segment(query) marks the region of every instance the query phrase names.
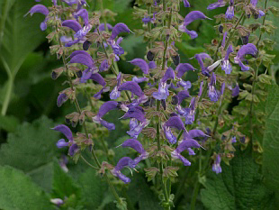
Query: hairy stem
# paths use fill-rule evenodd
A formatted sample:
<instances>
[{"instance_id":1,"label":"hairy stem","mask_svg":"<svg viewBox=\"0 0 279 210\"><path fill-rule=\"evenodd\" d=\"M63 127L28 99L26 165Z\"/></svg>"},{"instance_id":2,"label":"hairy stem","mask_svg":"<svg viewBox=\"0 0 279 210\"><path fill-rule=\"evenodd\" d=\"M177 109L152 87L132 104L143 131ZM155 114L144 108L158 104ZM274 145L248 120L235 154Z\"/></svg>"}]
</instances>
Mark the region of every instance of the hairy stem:
<instances>
[{"instance_id":1,"label":"hairy stem","mask_svg":"<svg viewBox=\"0 0 279 210\"><path fill-rule=\"evenodd\" d=\"M163 174L163 164L162 159L159 165L160 175L161 187L162 187L165 200L165 202L168 202L169 200L167 190L166 183L164 183ZM158 115L158 121L156 127L157 132L156 136L158 151L161 151L160 134L160 118ZM160 109L160 102L161 101L157 100L157 111L161 110ZM167 209L169 209L168 207Z\"/></svg>"},{"instance_id":2,"label":"hairy stem","mask_svg":"<svg viewBox=\"0 0 279 210\"><path fill-rule=\"evenodd\" d=\"M6 90L4 99L2 108L1 113L2 116L5 116L8 108L12 93L13 87L14 79L13 75L12 75L8 77L7 86L7 90Z\"/></svg>"}]
</instances>

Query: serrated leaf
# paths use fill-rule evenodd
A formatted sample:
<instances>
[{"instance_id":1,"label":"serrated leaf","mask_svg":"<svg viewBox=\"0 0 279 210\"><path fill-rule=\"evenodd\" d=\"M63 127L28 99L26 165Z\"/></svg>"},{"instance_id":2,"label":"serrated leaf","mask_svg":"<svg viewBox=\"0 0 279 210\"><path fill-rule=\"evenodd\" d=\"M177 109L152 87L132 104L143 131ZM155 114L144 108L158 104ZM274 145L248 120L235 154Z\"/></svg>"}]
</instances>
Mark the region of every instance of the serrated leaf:
<instances>
[{"instance_id":1,"label":"serrated leaf","mask_svg":"<svg viewBox=\"0 0 279 210\"><path fill-rule=\"evenodd\" d=\"M81 191L82 199L83 197L85 203L85 207L88 209L96 209L101 205L103 200L107 197L110 197L107 195L105 195L106 190L107 192L107 187L103 181L102 182L101 177L98 177L96 173L92 168L88 168L85 172L81 174L79 178L79 182L81 186ZM105 202L110 202L114 200L111 196L110 199Z\"/></svg>"},{"instance_id":2,"label":"serrated leaf","mask_svg":"<svg viewBox=\"0 0 279 210\"><path fill-rule=\"evenodd\" d=\"M259 165L255 163L251 156L251 152L247 150L244 152L239 151L235 153L235 158L230 162L231 166L228 166L222 163L222 173L217 175L211 171L206 183L205 184L205 188L201 192L201 196L203 204L210 210L232 210L239 209L237 210L256 209L265 209L271 202L273 198L272 196L272 192L267 189L264 185L262 181L262 176L258 173L259 169Z\"/></svg>"},{"instance_id":3,"label":"serrated leaf","mask_svg":"<svg viewBox=\"0 0 279 210\"><path fill-rule=\"evenodd\" d=\"M35 121L31 124L27 123L24 123L18 127L15 133L10 133L8 136L7 143L1 145L0 152L0 165L9 165L21 170L25 172L29 172L52 161L54 157L58 156L60 152L56 147L56 143L59 138L59 134L51 130L50 128L54 127L53 122L45 117L43 117Z\"/></svg>"},{"instance_id":4,"label":"serrated leaf","mask_svg":"<svg viewBox=\"0 0 279 210\"><path fill-rule=\"evenodd\" d=\"M49 199L39 187L32 182L30 178L18 170L8 166L0 166L0 205L0 209L10 210L14 210L18 209L23 210L29 210L33 209L40 210L47 210L56 209L51 204Z\"/></svg>"}]
</instances>

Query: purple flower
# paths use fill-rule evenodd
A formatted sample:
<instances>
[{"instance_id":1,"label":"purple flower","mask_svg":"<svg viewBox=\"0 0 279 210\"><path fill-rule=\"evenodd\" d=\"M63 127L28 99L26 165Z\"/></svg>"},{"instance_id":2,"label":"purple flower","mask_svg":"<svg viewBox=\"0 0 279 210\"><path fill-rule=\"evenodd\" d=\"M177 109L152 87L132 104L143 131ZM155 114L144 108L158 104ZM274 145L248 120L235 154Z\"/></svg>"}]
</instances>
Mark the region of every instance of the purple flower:
<instances>
[{"instance_id":1,"label":"purple flower","mask_svg":"<svg viewBox=\"0 0 279 210\"><path fill-rule=\"evenodd\" d=\"M234 62L240 66L242 71L246 71L250 69L249 67L244 65L242 62L244 60L245 56L245 55L249 54L255 57L256 56L258 51L255 45L251 43L249 43L247 44L242 46L239 50L236 57L234 58Z\"/></svg>"},{"instance_id":2,"label":"purple flower","mask_svg":"<svg viewBox=\"0 0 279 210\"><path fill-rule=\"evenodd\" d=\"M45 6L41 4L36 4L38 5L33 6L25 16L29 14L30 14L32 17L34 13L40 13L44 15L45 15L46 18L45 19L42 23L41 21L40 27L42 31L46 30L47 28L47 22L48 18L47 17L49 13L49 10Z\"/></svg>"},{"instance_id":3,"label":"purple flower","mask_svg":"<svg viewBox=\"0 0 279 210\"><path fill-rule=\"evenodd\" d=\"M105 31L106 29L105 28L105 24L103 23L101 24L100 24L98 28L100 32L101 31ZM114 28L108 23L106 23L106 28L107 26L108 30L112 30ZM95 33L97 30L96 28Z\"/></svg>"},{"instance_id":4,"label":"purple flower","mask_svg":"<svg viewBox=\"0 0 279 210\"><path fill-rule=\"evenodd\" d=\"M185 137L187 139L191 139L199 137L208 137L210 136L206 134L202 131L198 129L192 129L194 130L190 130L187 134L186 132Z\"/></svg>"},{"instance_id":5,"label":"purple flower","mask_svg":"<svg viewBox=\"0 0 279 210\"><path fill-rule=\"evenodd\" d=\"M211 101L216 102L218 101L219 97L218 92L217 92L215 87L216 83L216 76L214 72L213 72L211 76L211 80L208 86L208 97L209 97Z\"/></svg>"},{"instance_id":6,"label":"purple flower","mask_svg":"<svg viewBox=\"0 0 279 210\"><path fill-rule=\"evenodd\" d=\"M120 95L119 87L121 83L121 80L122 76L121 71L117 76L117 84L114 88L110 94L110 99L116 99L121 96Z\"/></svg>"},{"instance_id":7,"label":"purple flower","mask_svg":"<svg viewBox=\"0 0 279 210\"><path fill-rule=\"evenodd\" d=\"M109 102L105 102L100 108L97 115L91 119L93 120L93 121L102 125L108 129L109 130L113 130L115 129L115 125L112 123L110 123L102 119L103 116L110 111L116 109L118 105L118 102L112 101L107 101Z\"/></svg>"},{"instance_id":8,"label":"purple flower","mask_svg":"<svg viewBox=\"0 0 279 210\"><path fill-rule=\"evenodd\" d=\"M140 156L136 158L135 159L134 161L136 165L142 160L147 159L149 154L145 151L142 145L138 140L134 139L129 139L125 141L120 145L123 147L130 147L137 151L139 154L140 152Z\"/></svg>"},{"instance_id":9,"label":"purple flower","mask_svg":"<svg viewBox=\"0 0 279 210\"><path fill-rule=\"evenodd\" d=\"M94 95L95 98L100 99L101 95L103 92L107 92L109 89L109 87L106 88L105 85L106 87L106 83L103 77L98 73L94 74L93 73L90 77L90 79L91 79L96 82L102 86L104 87L99 91L99 92Z\"/></svg>"},{"instance_id":10,"label":"purple flower","mask_svg":"<svg viewBox=\"0 0 279 210\"><path fill-rule=\"evenodd\" d=\"M186 130L182 121L179 116L171 116L168 121L164 124L163 128L165 135L166 139L172 144L175 144L177 142L177 138L174 135L171 130L171 128L175 128L179 130L183 130L186 131Z\"/></svg>"},{"instance_id":11,"label":"purple flower","mask_svg":"<svg viewBox=\"0 0 279 210\"><path fill-rule=\"evenodd\" d=\"M217 0L219 1L212 4L210 4L207 8L207 10L211 10L215 9L219 7L224 7L226 4L227 3L223 0Z\"/></svg>"},{"instance_id":12,"label":"purple flower","mask_svg":"<svg viewBox=\"0 0 279 210\"><path fill-rule=\"evenodd\" d=\"M124 157L122 158L121 158L117 164L114 169L111 170L111 173L115 176L117 177L125 183L127 184L128 183L131 181L130 178L126 177L125 175L121 173L121 170L125 167L135 168L136 164L134 160L133 160L129 157Z\"/></svg>"},{"instance_id":13,"label":"purple flower","mask_svg":"<svg viewBox=\"0 0 279 210\"><path fill-rule=\"evenodd\" d=\"M222 42L222 47L224 48L225 47L227 34L229 32L225 31L227 32L224 32Z\"/></svg>"},{"instance_id":14,"label":"purple flower","mask_svg":"<svg viewBox=\"0 0 279 210\"><path fill-rule=\"evenodd\" d=\"M185 32L189 35L190 35L193 40L195 38L198 37L198 35L196 31L191 31L186 28L189 24L198 19L211 19L207 17L201 12L199 11L193 11L189 13L188 13L185 18L183 24L179 26L179 31L184 32Z\"/></svg>"},{"instance_id":15,"label":"purple flower","mask_svg":"<svg viewBox=\"0 0 279 210\"><path fill-rule=\"evenodd\" d=\"M229 57L230 53L234 52L233 51L233 49L232 45L229 45L229 46L226 53L225 58L222 60L221 65L222 70L225 71L226 74L230 74L232 70L232 67L229 61Z\"/></svg>"},{"instance_id":16,"label":"purple flower","mask_svg":"<svg viewBox=\"0 0 279 210\"><path fill-rule=\"evenodd\" d=\"M72 133L70 129L66 126L62 124L53 128L53 130L61 132L69 141L70 142L66 142L65 139L61 139L57 142L56 146L59 148L67 147L70 146L69 149L69 155L72 156L80 149L74 141Z\"/></svg>"},{"instance_id":17,"label":"purple flower","mask_svg":"<svg viewBox=\"0 0 279 210\"><path fill-rule=\"evenodd\" d=\"M183 0L184 7L190 7L190 2L189 4L188 0Z\"/></svg>"},{"instance_id":18,"label":"purple flower","mask_svg":"<svg viewBox=\"0 0 279 210\"><path fill-rule=\"evenodd\" d=\"M132 80L133 82L140 83L150 80L146 77L143 77L139 78L135 76L132 78Z\"/></svg>"},{"instance_id":19,"label":"purple flower","mask_svg":"<svg viewBox=\"0 0 279 210\"><path fill-rule=\"evenodd\" d=\"M195 69L191 64L185 63L181 63L176 67L175 71L177 72L177 76L178 78L182 78L182 77L186 72L190 71L194 71Z\"/></svg>"},{"instance_id":20,"label":"purple flower","mask_svg":"<svg viewBox=\"0 0 279 210\"><path fill-rule=\"evenodd\" d=\"M196 140L192 139L185 139L187 140L183 140L178 146L171 154L172 158L176 159L180 159L183 162L184 166L190 166L191 164L191 162L189 161L180 154L182 152L187 149L191 155L195 154L194 153L194 151L190 148L200 148L201 146ZM188 149L191 149L190 152Z\"/></svg>"},{"instance_id":21,"label":"purple flower","mask_svg":"<svg viewBox=\"0 0 279 210\"><path fill-rule=\"evenodd\" d=\"M173 70L170 66L165 73L162 79L160 80L158 88L158 91L153 93L152 96L158 100L163 100L167 99L167 98L169 94L169 93L168 89L170 85L167 84L167 81L170 79L175 79L175 75Z\"/></svg>"},{"instance_id":22,"label":"purple flower","mask_svg":"<svg viewBox=\"0 0 279 210\"><path fill-rule=\"evenodd\" d=\"M142 18L142 21L145 25L149 23L149 21L150 23L152 19L148 16L149 17L146 17Z\"/></svg>"},{"instance_id":23,"label":"purple flower","mask_svg":"<svg viewBox=\"0 0 279 210\"><path fill-rule=\"evenodd\" d=\"M221 86L220 96L221 94L222 96L225 90L225 85L226 87L225 82L223 82Z\"/></svg>"},{"instance_id":24,"label":"purple flower","mask_svg":"<svg viewBox=\"0 0 279 210\"><path fill-rule=\"evenodd\" d=\"M149 69L155 69L157 66L155 62L156 61L150 61L148 65L149 67Z\"/></svg>"},{"instance_id":25,"label":"purple flower","mask_svg":"<svg viewBox=\"0 0 279 210\"><path fill-rule=\"evenodd\" d=\"M229 7L228 7L225 15L227 19L231 20L234 16L234 0L230 0L230 4Z\"/></svg>"},{"instance_id":26,"label":"purple flower","mask_svg":"<svg viewBox=\"0 0 279 210\"><path fill-rule=\"evenodd\" d=\"M177 99L177 104L180 105L183 101L185 99L189 97L190 97L190 95L188 91L187 90L183 90L177 93L179 94L176 95Z\"/></svg>"},{"instance_id":27,"label":"purple flower","mask_svg":"<svg viewBox=\"0 0 279 210\"><path fill-rule=\"evenodd\" d=\"M141 69L144 74L148 74L149 72L149 66L145 60L139 58L135 58L137 59L133 59L133 60L129 62L132 64L137 66Z\"/></svg>"},{"instance_id":28,"label":"purple flower","mask_svg":"<svg viewBox=\"0 0 279 210\"><path fill-rule=\"evenodd\" d=\"M145 114L143 108L139 106L135 107L130 107L129 110L119 119L123 119L134 118L141 122L145 122L146 121L145 116Z\"/></svg>"},{"instance_id":29,"label":"purple flower","mask_svg":"<svg viewBox=\"0 0 279 210\"><path fill-rule=\"evenodd\" d=\"M109 40L109 42L108 42L112 48L114 53L117 57L117 60L119 60L118 56L116 55L120 55L124 54L124 50L120 45L121 41L122 43L123 38L121 37L120 37L116 40L118 41L113 40Z\"/></svg>"},{"instance_id":30,"label":"purple flower","mask_svg":"<svg viewBox=\"0 0 279 210\"><path fill-rule=\"evenodd\" d=\"M67 94L63 93L60 93L57 99L57 106L60 107L61 107L63 103L65 103L68 99L68 98Z\"/></svg>"},{"instance_id":31,"label":"purple flower","mask_svg":"<svg viewBox=\"0 0 279 210\"><path fill-rule=\"evenodd\" d=\"M189 107L190 108L182 108L179 104L176 108L176 111L177 109L179 115L183 116L185 118L185 122L186 126L188 124L192 124L194 122L195 118L195 100L197 100L193 97L191 100Z\"/></svg>"},{"instance_id":32,"label":"purple flower","mask_svg":"<svg viewBox=\"0 0 279 210\"><path fill-rule=\"evenodd\" d=\"M124 32L130 33L131 32L127 25L126 25L123 23L119 23L117 24L113 27L112 32L110 39L113 40L117 37L119 33Z\"/></svg>"},{"instance_id":33,"label":"purple flower","mask_svg":"<svg viewBox=\"0 0 279 210\"><path fill-rule=\"evenodd\" d=\"M130 123L129 126L130 124L130 129L131 130L127 131L127 134L131 136L133 138L137 138L141 132L143 128L147 126L150 123L148 122L150 121L146 120L142 122L138 123L137 121L135 118L133 119L137 122Z\"/></svg>"},{"instance_id":34,"label":"purple flower","mask_svg":"<svg viewBox=\"0 0 279 210\"><path fill-rule=\"evenodd\" d=\"M76 17L81 16L86 24L82 28L81 25L75 20L66 20L62 22L62 26L67 27L71 29L76 32L74 35L74 40L72 41L67 42L64 46L69 47L81 41L85 42L84 38L91 29L92 27L93 26L89 24L88 19L88 12L84 9L82 9L76 13Z\"/></svg>"},{"instance_id":35,"label":"purple flower","mask_svg":"<svg viewBox=\"0 0 279 210\"><path fill-rule=\"evenodd\" d=\"M86 9L80 9L78 12L74 13L74 16L77 20L79 16L80 17L82 18L85 25L89 25L89 20L88 13Z\"/></svg>"},{"instance_id":36,"label":"purple flower","mask_svg":"<svg viewBox=\"0 0 279 210\"><path fill-rule=\"evenodd\" d=\"M262 10L258 10L258 14L255 14L255 19L257 19L265 15L265 14ZM251 0L250 3L256 8L258 0Z\"/></svg>"},{"instance_id":37,"label":"purple flower","mask_svg":"<svg viewBox=\"0 0 279 210\"><path fill-rule=\"evenodd\" d=\"M235 136L233 136L231 140L231 143L236 143L237 141Z\"/></svg>"},{"instance_id":38,"label":"purple flower","mask_svg":"<svg viewBox=\"0 0 279 210\"><path fill-rule=\"evenodd\" d=\"M128 81L124 83L119 86L119 91L129 91L133 93L135 95L139 97L143 97L144 95L144 94L139 85L135 82L132 81Z\"/></svg>"},{"instance_id":39,"label":"purple flower","mask_svg":"<svg viewBox=\"0 0 279 210\"><path fill-rule=\"evenodd\" d=\"M212 60L212 58L206 53L201 53L197 54L193 57L196 58L201 68L202 75L203 73L205 76L209 76L209 70L208 68L204 66L203 60L205 59L209 59Z\"/></svg>"},{"instance_id":40,"label":"purple flower","mask_svg":"<svg viewBox=\"0 0 279 210\"><path fill-rule=\"evenodd\" d=\"M109 69L109 65L107 59L103 60L99 67L99 72L107 71Z\"/></svg>"},{"instance_id":41,"label":"purple flower","mask_svg":"<svg viewBox=\"0 0 279 210\"><path fill-rule=\"evenodd\" d=\"M217 174L222 172L222 169L220 165L221 161L221 158L219 154L216 156L216 158L213 165L212 166L212 171L213 171Z\"/></svg>"},{"instance_id":42,"label":"purple flower","mask_svg":"<svg viewBox=\"0 0 279 210\"><path fill-rule=\"evenodd\" d=\"M233 88L231 88L232 92L232 97L235 97L239 95L239 90L240 92L239 87L239 86L237 83L236 86Z\"/></svg>"}]
</instances>

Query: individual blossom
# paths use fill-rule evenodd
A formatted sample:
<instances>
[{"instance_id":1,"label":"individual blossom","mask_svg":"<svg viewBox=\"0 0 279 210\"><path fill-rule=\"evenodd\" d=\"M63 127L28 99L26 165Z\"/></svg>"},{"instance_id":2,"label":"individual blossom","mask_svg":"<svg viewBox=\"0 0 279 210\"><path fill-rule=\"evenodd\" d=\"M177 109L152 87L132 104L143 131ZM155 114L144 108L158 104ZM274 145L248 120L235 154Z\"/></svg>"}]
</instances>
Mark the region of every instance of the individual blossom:
<instances>
[{"instance_id":1,"label":"individual blossom","mask_svg":"<svg viewBox=\"0 0 279 210\"><path fill-rule=\"evenodd\" d=\"M138 140L134 139L129 139L125 141L120 145L123 147L128 147L132 148L139 153L140 153L140 157L139 155L138 157L134 159L134 163L137 165L141 160L147 159L149 154L144 149L142 145Z\"/></svg>"},{"instance_id":2,"label":"individual blossom","mask_svg":"<svg viewBox=\"0 0 279 210\"><path fill-rule=\"evenodd\" d=\"M103 23L98 26L99 31L106 31L106 26L107 28L107 29L111 31L113 28L113 26L111 24L107 23L105 24ZM95 29L95 32L97 32L97 29Z\"/></svg>"},{"instance_id":3,"label":"individual blossom","mask_svg":"<svg viewBox=\"0 0 279 210\"><path fill-rule=\"evenodd\" d=\"M128 81L124 83L119 86L118 90L121 91L129 91L134 95L138 96L137 104L138 103L142 103L146 102L147 98L148 97L144 95L144 93L141 88L136 82L132 81Z\"/></svg>"},{"instance_id":4,"label":"individual blossom","mask_svg":"<svg viewBox=\"0 0 279 210\"><path fill-rule=\"evenodd\" d=\"M135 118L131 118L130 120L129 127L130 125L130 129L131 130L127 131L127 134L133 138L138 138L139 134L141 133L143 128L144 128L149 124L149 120L141 121L143 122L137 122L139 121Z\"/></svg>"},{"instance_id":5,"label":"individual blossom","mask_svg":"<svg viewBox=\"0 0 279 210\"><path fill-rule=\"evenodd\" d=\"M236 57L234 58L234 62L240 66L242 71L246 71L250 69L249 67L244 65L242 61L246 58L244 57L249 54L253 56L254 57L256 56L258 51L255 45L251 43L249 43L247 44L242 46L239 50Z\"/></svg>"},{"instance_id":6,"label":"individual blossom","mask_svg":"<svg viewBox=\"0 0 279 210\"><path fill-rule=\"evenodd\" d=\"M66 93L62 92L58 95L57 100L57 106L59 107L63 106L61 105L64 104L68 99L68 97Z\"/></svg>"},{"instance_id":7,"label":"individual blossom","mask_svg":"<svg viewBox=\"0 0 279 210\"><path fill-rule=\"evenodd\" d=\"M175 71L178 73L176 75L178 79L178 87L181 86L186 90L189 90L187 89L191 88L191 82L189 81L184 81L182 78L185 73L189 71L194 71L195 69L191 64L185 63L181 63L176 67Z\"/></svg>"},{"instance_id":8,"label":"individual blossom","mask_svg":"<svg viewBox=\"0 0 279 210\"><path fill-rule=\"evenodd\" d=\"M126 24L122 23L118 23L113 27L111 37L110 35L110 40L114 40L119 34L120 33L124 32L128 33L132 32L131 31Z\"/></svg>"},{"instance_id":9,"label":"individual blossom","mask_svg":"<svg viewBox=\"0 0 279 210\"><path fill-rule=\"evenodd\" d=\"M136 164L134 160L133 160L129 157L124 157L120 159L117 164L111 171L112 174L117 177L125 183L127 184L128 183L131 181L128 177L121 173L121 171L124 167L135 168Z\"/></svg>"},{"instance_id":10,"label":"individual blossom","mask_svg":"<svg viewBox=\"0 0 279 210\"><path fill-rule=\"evenodd\" d=\"M231 140L231 143L236 143L237 141L235 136L233 136Z\"/></svg>"},{"instance_id":11,"label":"individual blossom","mask_svg":"<svg viewBox=\"0 0 279 210\"><path fill-rule=\"evenodd\" d=\"M53 130L61 132L61 133L70 141L66 142L65 139L60 139L56 144L56 145L58 148L69 147L69 155L72 156L76 153L79 149L78 145L74 142L74 139L71 130L66 126L62 124L53 128Z\"/></svg>"},{"instance_id":12,"label":"individual blossom","mask_svg":"<svg viewBox=\"0 0 279 210\"><path fill-rule=\"evenodd\" d=\"M166 71L162 79L160 80L158 88L158 91L152 94L155 99L160 100L165 100L169 96L169 92L168 89L170 85L166 82L169 80L174 80L175 78L175 74L172 68L170 66Z\"/></svg>"},{"instance_id":13,"label":"individual blossom","mask_svg":"<svg viewBox=\"0 0 279 210\"><path fill-rule=\"evenodd\" d=\"M226 54L224 58L221 62L221 68L224 72L225 71L226 74L230 74L232 70L232 65L230 64L229 57L230 53L234 52L233 51L233 49L232 45L229 45L228 50L227 48Z\"/></svg>"},{"instance_id":14,"label":"individual blossom","mask_svg":"<svg viewBox=\"0 0 279 210\"><path fill-rule=\"evenodd\" d=\"M190 7L190 2L189 4L188 0L183 0L184 7Z\"/></svg>"},{"instance_id":15,"label":"individual blossom","mask_svg":"<svg viewBox=\"0 0 279 210\"><path fill-rule=\"evenodd\" d=\"M186 130L182 121L179 116L173 116L169 118L167 122L163 125L163 129L165 134L166 139L172 144L174 144L178 141L177 140L176 136L174 136L171 130L171 128L176 128L177 130L181 130L186 131Z\"/></svg>"},{"instance_id":16,"label":"individual blossom","mask_svg":"<svg viewBox=\"0 0 279 210\"><path fill-rule=\"evenodd\" d=\"M226 14L225 12L225 17L230 20L234 17L234 0L230 0L230 3L228 8L227 9Z\"/></svg>"},{"instance_id":17,"label":"individual blossom","mask_svg":"<svg viewBox=\"0 0 279 210\"><path fill-rule=\"evenodd\" d=\"M98 72L98 68L95 67L94 61L90 55L90 54L85 51L79 50L78 51L74 51L70 56L71 60L70 59L69 63L77 63L82 64L88 67L87 69L82 72L82 77L80 78L80 82L83 83L85 83L89 78L90 80L91 75L97 72Z\"/></svg>"},{"instance_id":18,"label":"individual blossom","mask_svg":"<svg viewBox=\"0 0 279 210\"><path fill-rule=\"evenodd\" d=\"M219 154L216 156L216 158L213 165L212 166L212 171L213 171L217 174L222 172L222 169L220 165L221 161L221 158Z\"/></svg>"},{"instance_id":19,"label":"individual blossom","mask_svg":"<svg viewBox=\"0 0 279 210\"><path fill-rule=\"evenodd\" d=\"M213 3L208 6L207 9L208 10L212 10L220 7L224 7L226 4L227 3L223 0L218 0L218 2Z\"/></svg>"},{"instance_id":20,"label":"individual blossom","mask_svg":"<svg viewBox=\"0 0 279 210\"><path fill-rule=\"evenodd\" d=\"M133 60L129 62L132 64L137 66L141 69L144 74L149 74L149 66L145 60L139 58L135 58L137 59L133 59Z\"/></svg>"},{"instance_id":21,"label":"individual blossom","mask_svg":"<svg viewBox=\"0 0 279 210\"><path fill-rule=\"evenodd\" d=\"M262 18L260 17L265 16L265 13L261 10L259 10L255 7L257 7L257 4L258 0L251 0L250 2L252 6L253 4L253 6L257 12L257 13L254 14L255 19Z\"/></svg>"},{"instance_id":22,"label":"individual blossom","mask_svg":"<svg viewBox=\"0 0 279 210\"><path fill-rule=\"evenodd\" d=\"M193 152L194 151L190 148L200 148L201 146L196 140L192 139L186 139L182 141L178 146L171 154L171 156L172 158L181 160L185 167L186 166L190 166L191 164L191 162L181 155L181 151L182 152L187 149L188 150L190 154L190 155L194 155ZM190 152L188 149L191 149Z\"/></svg>"},{"instance_id":23,"label":"individual blossom","mask_svg":"<svg viewBox=\"0 0 279 210\"><path fill-rule=\"evenodd\" d=\"M82 9L73 15L76 17L80 17L83 19L84 25L83 27L80 25L78 21L74 20L66 20L62 22L62 26L67 27L71 29L75 32L74 36L74 40L70 41L65 44L66 47L69 47L75 44L80 42L80 41L84 42L85 40L84 38L90 30L91 30L92 26L89 22L88 13L86 9Z\"/></svg>"},{"instance_id":24,"label":"individual blossom","mask_svg":"<svg viewBox=\"0 0 279 210\"><path fill-rule=\"evenodd\" d=\"M180 115L185 118L185 123L186 125L191 124L194 122L195 118L195 105L196 99L194 96L191 100L190 104L188 108L182 108L181 106L177 106L176 109L179 115Z\"/></svg>"},{"instance_id":25,"label":"individual blossom","mask_svg":"<svg viewBox=\"0 0 279 210\"><path fill-rule=\"evenodd\" d=\"M99 99L101 98L101 94L104 92L107 92L109 89L109 87L106 87L106 83L104 79L99 73L94 73L96 74L92 74L90 77L91 80L96 82L103 87L102 88L100 91L93 95L93 97L97 98L95 99Z\"/></svg>"},{"instance_id":26,"label":"individual blossom","mask_svg":"<svg viewBox=\"0 0 279 210\"><path fill-rule=\"evenodd\" d=\"M45 18L43 22L41 22L40 27L41 30L44 31L47 29L47 23L48 19L47 17L49 13L49 10L45 6L41 4L36 4L38 5L33 6L25 16L29 14L30 14L32 17L34 13L40 13L46 16L45 17Z\"/></svg>"},{"instance_id":27,"label":"individual blossom","mask_svg":"<svg viewBox=\"0 0 279 210\"><path fill-rule=\"evenodd\" d=\"M236 86L234 88L230 87L229 88L232 92L232 97L234 97L238 96L240 91L239 86L237 83Z\"/></svg>"},{"instance_id":28,"label":"individual blossom","mask_svg":"<svg viewBox=\"0 0 279 210\"><path fill-rule=\"evenodd\" d=\"M173 104L179 106L180 106L180 105L183 101L185 99L190 97L190 95L188 91L189 90L183 90L179 92L178 91L177 95L173 96ZM177 108L178 110L182 108L180 107Z\"/></svg>"},{"instance_id":29,"label":"individual blossom","mask_svg":"<svg viewBox=\"0 0 279 210\"><path fill-rule=\"evenodd\" d=\"M110 99L115 99L119 98L121 93L120 94L119 87L121 84L121 80L122 76L121 71L117 76L117 84L113 89L110 94Z\"/></svg>"},{"instance_id":30,"label":"individual blossom","mask_svg":"<svg viewBox=\"0 0 279 210\"><path fill-rule=\"evenodd\" d=\"M140 83L150 80L146 77L140 77L140 78L136 76L135 75L132 79L133 82Z\"/></svg>"},{"instance_id":31,"label":"individual blossom","mask_svg":"<svg viewBox=\"0 0 279 210\"><path fill-rule=\"evenodd\" d=\"M101 63L99 67L99 72L107 71L109 68L109 64L107 59L104 59Z\"/></svg>"},{"instance_id":32,"label":"individual blossom","mask_svg":"<svg viewBox=\"0 0 279 210\"><path fill-rule=\"evenodd\" d=\"M207 17L201 12L199 11L193 11L189 13L188 13L185 18L183 24L178 27L179 31L187 33L192 39L197 38L198 36L197 32L192 30L193 31L188 30L187 27L189 24L196 20L201 19L211 19Z\"/></svg>"},{"instance_id":33,"label":"individual blossom","mask_svg":"<svg viewBox=\"0 0 279 210\"><path fill-rule=\"evenodd\" d=\"M206 59L208 59L212 61L212 58L206 53L198 53L200 54L196 54L194 57L198 62L201 68L201 70L202 74L209 77L210 76L209 71L212 69L207 69L209 68L204 66L204 62L202 62Z\"/></svg>"},{"instance_id":34,"label":"individual blossom","mask_svg":"<svg viewBox=\"0 0 279 210\"><path fill-rule=\"evenodd\" d=\"M105 114L112 110L117 109L118 105L118 102L114 101L107 101L109 102L105 102L100 108L96 116L92 118L93 121L102 125L108 129L109 130L113 130L115 129L115 125L104 120L102 118Z\"/></svg>"},{"instance_id":35,"label":"individual blossom","mask_svg":"<svg viewBox=\"0 0 279 210\"><path fill-rule=\"evenodd\" d=\"M209 97L211 101L216 102L218 101L219 97L219 95L215 87L216 83L216 76L214 72L213 72L211 76L211 78L210 82L208 86L208 97Z\"/></svg>"},{"instance_id":36,"label":"individual blossom","mask_svg":"<svg viewBox=\"0 0 279 210\"><path fill-rule=\"evenodd\" d=\"M64 201L62 199L58 198L52 198L54 199L50 199L50 202L54 204L59 207L60 206L64 204Z\"/></svg>"}]
</instances>

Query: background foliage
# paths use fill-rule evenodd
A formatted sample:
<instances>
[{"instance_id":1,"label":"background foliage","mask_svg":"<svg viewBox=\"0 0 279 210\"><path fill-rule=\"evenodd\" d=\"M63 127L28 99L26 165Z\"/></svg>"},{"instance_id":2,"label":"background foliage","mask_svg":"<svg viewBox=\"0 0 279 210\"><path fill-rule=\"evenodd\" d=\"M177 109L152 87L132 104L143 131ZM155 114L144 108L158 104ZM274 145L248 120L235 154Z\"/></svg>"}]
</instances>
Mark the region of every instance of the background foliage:
<instances>
[{"instance_id":1,"label":"background foliage","mask_svg":"<svg viewBox=\"0 0 279 210\"><path fill-rule=\"evenodd\" d=\"M55 143L60 138L58 134L50 130L53 126L64 122L64 115L72 111L71 105L67 104L58 110L56 106L56 98L63 85L62 81L53 82L50 76L51 70L62 65L49 51L49 43L45 40L46 33L40 31L39 25L43 18L39 15L35 18L23 17L35 2L31 0L0 0L0 105L2 109L0 119L0 209L9 210L19 209L23 210L56 209L50 202L51 198L67 198L65 209L114 209L113 197L106 185L94 171L80 161L77 166L71 160L68 164L69 172L65 173L58 165L64 151L56 148ZM244 151L238 148L234 158L228 166L222 163L223 173L218 175L210 171L201 181L203 190L198 198L197 209L229 210L234 209L278 209L279 203L279 110L279 89L275 81L268 88L268 96L261 109L266 113L266 129L262 139L263 151L263 159L262 164L255 163L251 148ZM162 209L158 203L159 199L154 191L149 189L149 184L140 168L140 173L134 175L132 183L126 188L118 188L127 199L129 209ZM184 37L182 43L176 44L180 51L181 61L197 64L194 60L188 59L205 50L204 45L211 42L218 35L213 27L215 21L207 22L197 22L194 27L199 31L199 38L194 41ZM141 28L141 20L134 20L132 14L133 0L105 0L106 7L117 13L115 22L124 22L132 30ZM130 60L136 57L144 57L146 45L141 38L131 34L123 40L122 46L127 53L126 59ZM276 55L269 72L273 72L273 79L279 82L279 38L277 29L276 34L264 37L278 42L270 53ZM185 188L175 202L176 205L180 204L180 209L188 209L193 191L193 180L189 179L186 183ZM197 0L192 2L192 10L202 10L209 18L221 12L223 8L208 12L205 6L213 2L209 0ZM107 138L110 150L120 144L125 138L117 128ZM131 73L133 67L125 61L119 61L119 69L125 73ZM88 0L91 11L98 9L98 2ZM123 156L125 151L118 147L115 158ZM278 17L268 16L267 19L274 19L275 26L279 27ZM271 0L267 4L279 7L279 1ZM118 116L118 112L113 112L110 116L112 120ZM195 81L196 75L191 73L189 80ZM174 193L179 187L179 182L174 185ZM183 8L183 16L190 10ZM42 4L49 5L50 1L44 0ZM190 175L197 174L195 170Z\"/></svg>"}]
</instances>

